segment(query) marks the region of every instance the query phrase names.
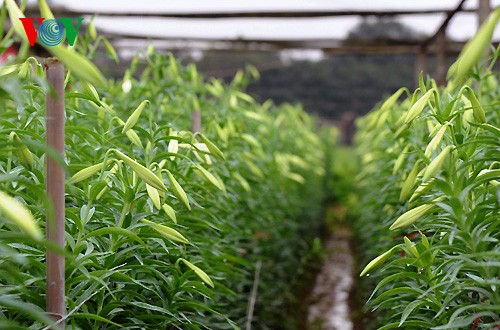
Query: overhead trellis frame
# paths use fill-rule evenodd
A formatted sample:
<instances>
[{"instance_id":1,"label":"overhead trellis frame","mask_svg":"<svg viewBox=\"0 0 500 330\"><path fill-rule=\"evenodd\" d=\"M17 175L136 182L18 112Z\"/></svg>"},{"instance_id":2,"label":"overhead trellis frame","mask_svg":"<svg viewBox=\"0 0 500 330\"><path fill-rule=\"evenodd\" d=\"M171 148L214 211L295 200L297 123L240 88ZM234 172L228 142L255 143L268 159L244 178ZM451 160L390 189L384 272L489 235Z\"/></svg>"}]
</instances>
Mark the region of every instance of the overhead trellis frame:
<instances>
[{"instance_id":1,"label":"overhead trellis frame","mask_svg":"<svg viewBox=\"0 0 500 330\"><path fill-rule=\"evenodd\" d=\"M478 8L474 9L464 8L465 0L459 0L456 8L401 10L397 9L391 10L300 10L271 11L249 10L184 12L168 10L164 11L148 11L143 9L131 13L127 12L106 10L97 11L83 10L75 10L65 7L53 8L53 13L57 16L79 17L84 16L120 17L153 18L211 19L250 18L308 18L353 16L366 17L391 17L405 15L422 15L445 14L446 16L443 22L432 36L424 40L394 40L386 45L344 45L337 40L331 40L331 45L325 44L325 39L308 39L296 40L264 39L260 40L240 39L227 39L156 37L150 39L157 41L172 41L201 42L217 44L224 43L231 46L227 49L277 50L297 48L319 49L328 54L352 54L367 53L390 54L412 54L416 55L415 68L416 78L421 72L425 72L425 59L427 54L436 54L437 62L436 79L440 84L444 83L447 66L446 59L446 53L458 53L464 43L448 42L445 37L447 27L454 16L460 12L470 13L477 12L480 24L485 20L491 10L489 0L478 0ZM132 40L149 38L148 36L124 34L105 34L115 41L126 39ZM26 13L36 15L36 10L28 8Z\"/></svg>"}]
</instances>

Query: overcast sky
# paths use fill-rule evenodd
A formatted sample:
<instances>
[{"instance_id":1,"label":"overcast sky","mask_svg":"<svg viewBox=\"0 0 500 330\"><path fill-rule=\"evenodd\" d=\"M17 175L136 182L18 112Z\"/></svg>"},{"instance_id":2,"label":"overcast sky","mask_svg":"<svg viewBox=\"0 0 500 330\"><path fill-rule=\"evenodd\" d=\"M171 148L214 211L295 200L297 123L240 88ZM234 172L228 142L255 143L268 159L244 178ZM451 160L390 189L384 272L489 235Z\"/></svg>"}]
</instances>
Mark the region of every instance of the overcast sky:
<instances>
[{"instance_id":1,"label":"overcast sky","mask_svg":"<svg viewBox=\"0 0 500 330\"><path fill-rule=\"evenodd\" d=\"M344 38L359 21L359 17L347 17L296 19L176 19L132 18L115 18L97 17L96 26L108 32L124 33L150 37L184 37L221 38L276 39L333 38ZM294 10L343 10L432 9L455 8L460 0L379 0L375 1L359 0L271 0L233 1L183 0L66 0L51 0L52 5L61 5L70 9L102 12L106 11L121 12L147 11L152 12L209 12L266 10L271 11ZM457 40L466 40L474 34L477 28L477 19L475 14L457 14L448 29L448 36ZM402 16L397 18L416 30L430 35L434 33L444 19L444 15L421 15L417 16ZM475 8L478 0L467 0L466 8ZM494 39L500 41L500 27L496 28ZM492 7L500 6L500 0L491 0Z\"/></svg>"}]
</instances>

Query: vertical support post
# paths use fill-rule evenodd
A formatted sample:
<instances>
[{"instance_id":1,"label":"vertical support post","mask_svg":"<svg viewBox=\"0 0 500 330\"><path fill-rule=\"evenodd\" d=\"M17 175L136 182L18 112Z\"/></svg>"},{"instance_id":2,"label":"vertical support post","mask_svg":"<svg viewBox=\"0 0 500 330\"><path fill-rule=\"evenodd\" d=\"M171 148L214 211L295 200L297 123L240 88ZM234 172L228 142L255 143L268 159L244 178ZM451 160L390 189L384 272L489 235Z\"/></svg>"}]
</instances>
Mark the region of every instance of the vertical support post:
<instances>
[{"instance_id":1,"label":"vertical support post","mask_svg":"<svg viewBox=\"0 0 500 330\"><path fill-rule=\"evenodd\" d=\"M48 146L56 151L64 158L64 152L65 137L64 128L65 115L64 94L64 84L65 74L63 64L54 58L48 58L45 64L46 74L50 89L46 97L46 142ZM49 198L53 208L53 212L47 211L46 232L47 240L52 242L64 249L65 241L65 201L64 170L62 166L49 156L47 156L46 165L46 187ZM48 313L57 321L65 317L65 261L64 256L53 251L47 250L46 255L46 269L47 285L46 308ZM64 321L58 325L64 328Z\"/></svg>"},{"instance_id":2,"label":"vertical support post","mask_svg":"<svg viewBox=\"0 0 500 330\"><path fill-rule=\"evenodd\" d=\"M342 143L345 145L352 145L353 138L355 133L355 119L356 117L353 111L347 111L342 114L340 121L340 125L342 137Z\"/></svg>"},{"instance_id":3,"label":"vertical support post","mask_svg":"<svg viewBox=\"0 0 500 330\"><path fill-rule=\"evenodd\" d=\"M480 26L486 21L489 16L491 12L491 7L490 0L478 0L477 14L478 18L478 24L477 29L479 30ZM487 49L485 53L481 55L485 56L490 53L490 49ZM488 64L485 65L488 66Z\"/></svg>"},{"instance_id":4,"label":"vertical support post","mask_svg":"<svg viewBox=\"0 0 500 330\"><path fill-rule=\"evenodd\" d=\"M437 62L436 77L436 81L439 86L443 86L446 81L447 64L446 51L446 29L441 30L437 35L436 50Z\"/></svg>"},{"instance_id":5,"label":"vertical support post","mask_svg":"<svg viewBox=\"0 0 500 330\"><path fill-rule=\"evenodd\" d=\"M478 20L478 28L480 27L483 22L487 19L491 11L491 7L490 0L478 0L478 6L477 10Z\"/></svg>"},{"instance_id":6,"label":"vertical support post","mask_svg":"<svg viewBox=\"0 0 500 330\"><path fill-rule=\"evenodd\" d=\"M426 74L426 48L424 47L419 47L417 52L415 56L415 66L414 77L415 85L418 86L418 84L420 73Z\"/></svg>"},{"instance_id":7,"label":"vertical support post","mask_svg":"<svg viewBox=\"0 0 500 330\"><path fill-rule=\"evenodd\" d=\"M192 110L192 132L195 133L200 131L201 129L201 112L199 109L196 109Z\"/></svg>"},{"instance_id":8,"label":"vertical support post","mask_svg":"<svg viewBox=\"0 0 500 330\"><path fill-rule=\"evenodd\" d=\"M252 322L255 305L257 297L258 288L259 284L260 272L262 265L262 260L259 260L256 264L256 268L255 273L254 280L248 306L247 313L246 330L251 330L252 328Z\"/></svg>"}]
</instances>

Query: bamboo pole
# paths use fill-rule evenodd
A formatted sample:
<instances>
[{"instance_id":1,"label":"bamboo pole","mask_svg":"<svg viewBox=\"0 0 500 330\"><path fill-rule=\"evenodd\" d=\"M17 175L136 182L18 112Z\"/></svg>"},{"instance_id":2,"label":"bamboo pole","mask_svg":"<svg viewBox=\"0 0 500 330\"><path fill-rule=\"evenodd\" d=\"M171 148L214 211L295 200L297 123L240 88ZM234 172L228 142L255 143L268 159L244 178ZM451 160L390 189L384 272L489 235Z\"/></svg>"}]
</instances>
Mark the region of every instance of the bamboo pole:
<instances>
[{"instance_id":1,"label":"bamboo pole","mask_svg":"<svg viewBox=\"0 0 500 330\"><path fill-rule=\"evenodd\" d=\"M192 132L195 133L200 131L201 129L201 112L199 109L196 109L192 110Z\"/></svg>"},{"instance_id":2,"label":"bamboo pole","mask_svg":"<svg viewBox=\"0 0 500 330\"><path fill-rule=\"evenodd\" d=\"M46 97L46 140L48 147L52 148L64 158L64 140L65 136L64 129L65 112L64 99L64 65L55 58L48 58L45 64L46 74L50 89ZM47 156L46 165L46 187L50 202L53 208L53 212L47 211L46 234L47 240L52 242L64 249L65 241L65 203L64 170L62 166L49 156ZM53 251L47 250L46 255L46 268L47 286L46 307L47 311L56 321L60 321L59 326L64 327L62 320L65 316L65 261L64 256Z\"/></svg>"},{"instance_id":3,"label":"bamboo pole","mask_svg":"<svg viewBox=\"0 0 500 330\"><path fill-rule=\"evenodd\" d=\"M478 27L481 26L488 17L491 11L491 7L490 0L479 0L478 3L477 13L478 17Z\"/></svg>"},{"instance_id":4,"label":"bamboo pole","mask_svg":"<svg viewBox=\"0 0 500 330\"><path fill-rule=\"evenodd\" d=\"M251 330L252 328L252 323L254 310L257 297L258 288L259 284L260 272L262 264L262 260L259 260L256 264L255 274L251 294L249 301L247 313L247 317L245 329L247 330Z\"/></svg>"},{"instance_id":5,"label":"bamboo pole","mask_svg":"<svg viewBox=\"0 0 500 330\"><path fill-rule=\"evenodd\" d=\"M477 30L480 30L479 29L483 23L487 20L491 12L491 7L490 0L478 0L477 15L478 21ZM490 49L487 49L483 55L483 56L487 56L490 52ZM485 63L485 67L489 65ZM488 63L490 63L489 60Z\"/></svg>"}]
</instances>

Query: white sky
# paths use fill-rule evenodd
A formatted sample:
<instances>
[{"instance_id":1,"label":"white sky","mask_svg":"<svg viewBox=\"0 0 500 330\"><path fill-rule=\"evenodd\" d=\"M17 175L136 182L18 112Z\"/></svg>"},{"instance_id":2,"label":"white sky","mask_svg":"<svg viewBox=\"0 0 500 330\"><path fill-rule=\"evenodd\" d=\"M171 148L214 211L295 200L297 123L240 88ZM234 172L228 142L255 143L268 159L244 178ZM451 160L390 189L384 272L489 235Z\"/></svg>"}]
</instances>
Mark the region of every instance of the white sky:
<instances>
[{"instance_id":1,"label":"white sky","mask_svg":"<svg viewBox=\"0 0 500 330\"><path fill-rule=\"evenodd\" d=\"M234 38L265 39L344 38L359 21L358 17L313 18L307 19L196 19L114 18L98 17L95 22L97 27L109 32L123 33L147 37L169 37ZM62 5L69 9L94 10L98 12L110 11L127 13L136 11L182 13L188 12L260 11L305 10L381 10L393 9L398 10L455 8L460 0L379 0L375 1L361 0L244 0L219 0L215 1L201 0L102 0L51 0L52 5ZM461 13L453 19L448 29L448 36L457 40L465 40L473 36L477 28L477 15ZM416 30L430 35L434 33L444 19L444 15L427 15L411 16L399 16L398 19ZM478 0L468 0L465 8L475 8ZM500 40L500 27L496 28L494 40ZM492 7L500 6L500 0L490 0Z\"/></svg>"}]
</instances>

